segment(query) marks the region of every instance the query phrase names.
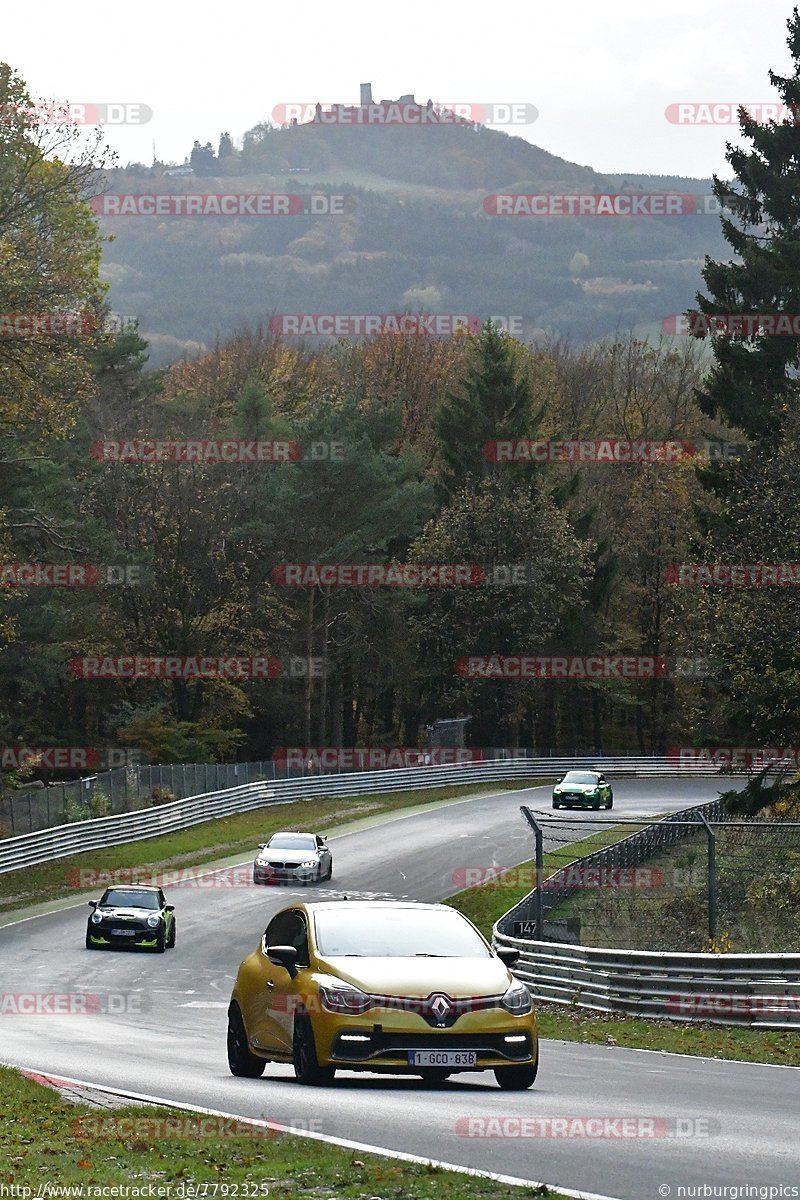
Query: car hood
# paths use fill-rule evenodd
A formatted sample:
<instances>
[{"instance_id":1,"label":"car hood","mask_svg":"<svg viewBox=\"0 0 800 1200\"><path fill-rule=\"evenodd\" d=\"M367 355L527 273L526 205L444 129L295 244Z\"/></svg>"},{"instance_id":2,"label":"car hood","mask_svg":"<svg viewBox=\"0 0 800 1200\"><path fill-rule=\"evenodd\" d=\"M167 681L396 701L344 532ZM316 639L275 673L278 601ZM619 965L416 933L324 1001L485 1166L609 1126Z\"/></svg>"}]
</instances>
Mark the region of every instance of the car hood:
<instances>
[{"instance_id":1,"label":"car hood","mask_svg":"<svg viewBox=\"0 0 800 1200\"><path fill-rule=\"evenodd\" d=\"M315 848L304 850L284 850L277 848L272 848L259 851L257 857L264 861L274 860L296 865L315 858L319 856L319 851Z\"/></svg>"},{"instance_id":2,"label":"car hood","mask_svg":"<svg viewBox=\"0 0 800 1200\"><path fill-rule=\"evenodd\" d=\"M598 789L600 785L597 784L569 783L562 782L557 785L557 790L568 791L572 792L585 793L591 792Z\"/></svg>"},{"instance_id":3,"label":"car hood","mask_svg":"<svg viewBox=\"0 0 800 1200\"><path fill-rule=\"evenodd\" d=\"M495 958L361 958L350 956L332 956L318 959L321 970L329 972L368 993L381 995L426 997L433 992L442 992L453 998L503 995L509 987L511 980L509 971L501 961Z\"/></svg>"},{"instance_id":4,"label":"car hood","mask_svg":"<svg viewBox=\"0 0 800 1200\"><path fill-rule=\"evenodd\" d=\"M161 910L157 909L130 907L113 907L105 906L101 908L98 905L96 911L104 917L109 917L115 919L145 919L152 914L161 916Z\"/></svg>"}]
</instances>

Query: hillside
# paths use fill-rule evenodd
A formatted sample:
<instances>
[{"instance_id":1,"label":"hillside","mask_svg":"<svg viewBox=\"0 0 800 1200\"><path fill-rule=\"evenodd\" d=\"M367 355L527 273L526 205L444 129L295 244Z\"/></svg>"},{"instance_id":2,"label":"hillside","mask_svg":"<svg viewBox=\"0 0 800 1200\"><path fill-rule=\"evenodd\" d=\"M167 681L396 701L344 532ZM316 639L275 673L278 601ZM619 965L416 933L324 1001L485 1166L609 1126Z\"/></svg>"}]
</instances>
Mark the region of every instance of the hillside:
<instances>
[{"instance_id":1,"label":"hillside","mask_svg":"<svg viewBox=\"0 0 800 1200\"><path fill-rule=\"evenodd\" d=\"M230 194L287 193L308 197L311 192L342 195L340 215L255 216L100 216L102 231L113 236L103 264L113 311L138 318L156 364L169 362L241 327L266 323L274 313L395 313L409 310L511 317L524 338L557 333L580 341L631 328L657 335L663 318L692 303L704 255L726 256L714 215L666 217L495 216L485 210L484 199L495 193L710 192L710 181L630 175L611 177L563 160L517 137L476 125L417 127L347 127L310 124L277 129L260 124L245 134L243 149L198 165L194 179L165 175L163 167L134 166L108 174L106 193Z\"/></svg>"}]
</instances>

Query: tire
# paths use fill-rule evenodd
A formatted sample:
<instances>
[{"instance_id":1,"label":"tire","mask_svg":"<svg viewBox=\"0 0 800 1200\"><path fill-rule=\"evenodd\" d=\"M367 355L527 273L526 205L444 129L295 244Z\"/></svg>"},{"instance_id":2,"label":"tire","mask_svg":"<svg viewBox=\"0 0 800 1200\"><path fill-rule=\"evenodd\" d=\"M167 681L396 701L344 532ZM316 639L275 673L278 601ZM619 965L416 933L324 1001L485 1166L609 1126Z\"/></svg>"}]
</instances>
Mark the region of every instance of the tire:
<instances>
[{"instance_id":1,"label":"tire","mask_svg":"<svg viewBox=\"0 0 800 1200\"><path fill-rule=\"evenodd\" d=\"M611 810L613 807L613 798L609 799L605 806L607 810Z\"/></svg>"},{"instance_id":2,"label":"tire","mask_svg":"<svg viewBox=\"0 0 800 1200\"><path fill-rule=\"evenodd\" d=\"M498 1086L503 1090L525 1090L531 1087L535 1081L538 1070L538 1061L531 1065L506 1067L493 1069Z\"/></svg>"},{"instance_id":3,"label":"tire","mask_svg":"<svg viewBox=\"0 0 800 1200\"><path fill-rule=\"evenodd\" d=\"M165 931L161 930L156 935L155 953L164 953L166 949Z\"/></svg>"},{"instance_id":4,"label":"tire","mask_svg":"<svg viewBox=\"0 0 800 1200\"><path fill-rule=\"evenodd\" d=\"M557 809L561 807L560 804L559 804L554 801L552 803L552 807L553 809Z\"/></svg>"},{"instance_id":5,"label":"tire","mask_svg":"<svg viewBox=\"0 0 800 1200\"><path fill-rule=\"evenodd\" d=\"M247 1078L258 1078L263 1075L266 1065L266 1061L253 1055L250 1051L243 1019L238 1004L232 1003L229 1009L227 1035L227 1051L229 1068L233 1076Z\"/></svg>"},{"instance_id":6,"label":"tire","mask_svg":"<svg viewBox=\"0 0 800 1200\"><path fill-rule=\"evenodd\" d=\"M94 944L90 941L90 935L88 929L86 933L85 944L87 950L94 950L95 948Z\"/></svg>"},{"instance_id":7,"label":"tire","mask_svg":"<svg viewBox=\"0 0 800 1200\"><path fill-rule=\"evenodd\" d=\"M169 937L166 943L167 948L175 948L176 942L176 920L173 918Z\"/></svg>"},{"instance_id":8,"label":"tire","mask_svg":"<svg viewBox=\"0 0 800 1200\"><path fill-rule=\"evenodd\" d=\"M300 1084L314 1086L326 1086L333 1083L336 1068L320 1066L317 1058L312 1026L309 1018L301 1014L295 1017L293 1039L293 1063L296 1079Z\"/></svg>"},{"instance_id":9,"label":"tire","mask_svg":"<svg viewBox=\"0 0 800 1200\"><path fill-rule=\"evenodd\" d=\"M332 876L333 867L332 858L331 859L329 865L328 873L326 877L327 880L331 880Z\"/></svg>"}]
</instances>

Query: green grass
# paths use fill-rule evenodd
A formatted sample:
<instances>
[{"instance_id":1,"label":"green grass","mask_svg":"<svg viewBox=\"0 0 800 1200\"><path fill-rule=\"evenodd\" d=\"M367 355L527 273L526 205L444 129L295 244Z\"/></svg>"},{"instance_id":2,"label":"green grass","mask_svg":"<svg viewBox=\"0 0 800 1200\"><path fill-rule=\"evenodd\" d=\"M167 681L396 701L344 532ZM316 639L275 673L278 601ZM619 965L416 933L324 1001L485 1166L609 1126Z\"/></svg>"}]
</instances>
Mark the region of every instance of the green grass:
<instances>
[{"instance_id":1,"label":"green grass","mask_svg":"<svg viewBox=\"0 0 800 1200\"><path fill-rule=\"evenodd\" d=\"M531 892L535 883L535 858L500 875L488 883L463 890L448 898L447 903L465 914L487 938L491 938L492 928L499 918ZM546 879L557 870L600 849L604 848L645 827L639 825L627 824L610 827L544 855L544 871Z\"/></svg>"},{"instance_id":2,"label":"green grass","mask_svg":"<svg viewBox=\"0 0 800 1200\"><path fill-rule=\"evenodd\" d=\"M373 795L301 801L290 804L275 805L202 823L189 829L150 839L82 853L16 871L0 874L0 913L76 895L75 886L70 883L81 869L102 871L141 868L143 873L181 867L198 866L245 851L252 851L272 833L282 829L329 830L362 818L468 795L530 787L543 782L539 779L522 779Z\"/></svg>"},{"instance_id":3,"label":"green grass","mask_svg":"<svg viewBox=\"0 0 800 1200\"><path fill-rule=\"evenodd\" d=\"M178 1196L177 1185L184 1184L189 1195L193 1184L218 1184L217 1196L223 1196L225 1185L239 1185L238 1196L255 1197L268 1193L271 1200L311 1196L319 1200L378 1197L382 1200L510 1200L524 1195L563 1200L558 1193L545 1189L510 1186L425 1165L401 1162L292 1135L253 1136L251 1131L224 1136L231 1123L211 1137L200 1115L153 1107L125 1107L109 1111L64 1102L57 1092L4 1067L0 1067L0 1183L31 1187L34 1193L48 1181L63 1187L125 1185L142 1188L172 1185L172 1196ZM153 1129L172 1130L168 1135L154 1136Z\"/></svg>"}]
</instances>

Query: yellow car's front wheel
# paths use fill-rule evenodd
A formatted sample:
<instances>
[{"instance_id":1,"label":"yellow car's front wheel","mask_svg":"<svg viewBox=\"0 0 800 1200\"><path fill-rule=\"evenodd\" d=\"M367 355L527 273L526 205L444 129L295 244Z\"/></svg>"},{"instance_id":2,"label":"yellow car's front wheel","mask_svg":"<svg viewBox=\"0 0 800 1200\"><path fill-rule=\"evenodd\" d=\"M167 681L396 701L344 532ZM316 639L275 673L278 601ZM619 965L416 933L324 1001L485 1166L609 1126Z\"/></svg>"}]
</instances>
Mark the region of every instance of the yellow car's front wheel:
<instances>
[{"instance_id":1,"label":"yellow car's front wheel","mask_svg":"<svg viewBox=\"0 0 800 1200\"><path fill-rule=\"evenodd\" d=\"M298 1014L294 1020L293 1041L293 1064L296 1078L300 1084L322 1086L332 1084L335 1074L335 1068L321 1066L318 1062L311 1019L306 1014Z\"/></svg>"},{"instance_id":2,"label":"yellow car's front wheel","mask_svg":"<svg viewBox=\"0 0 800 1200\"><path fill-rule=\"evenodd\" d=\"M238 1004L231 1003L228 1015L227 1048L229 1067L233 1076L249 1078L258 1078L263 1075L266 1064L265 1060L254 1055L250 1052L245 1026Z\"/></svg>"}]
</instances>

